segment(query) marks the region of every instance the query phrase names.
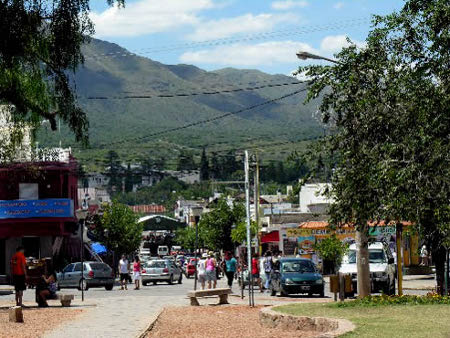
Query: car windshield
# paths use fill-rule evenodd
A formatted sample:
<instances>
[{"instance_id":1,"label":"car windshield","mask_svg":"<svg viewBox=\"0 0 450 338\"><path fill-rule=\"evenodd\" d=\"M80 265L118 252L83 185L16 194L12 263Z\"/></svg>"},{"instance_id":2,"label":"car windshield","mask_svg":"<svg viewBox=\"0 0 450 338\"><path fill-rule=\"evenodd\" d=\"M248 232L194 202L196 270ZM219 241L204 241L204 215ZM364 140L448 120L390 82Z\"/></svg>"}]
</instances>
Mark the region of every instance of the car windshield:
<instances>
[{"instance_id":1,"label":"car windshield","mask_svg":"<svg viewBox=\"0 0 450 338\"><path fill-rule=\"evenodd\" d=\"M369 262L374 264L379 263L385 263L386 261L386 257L383 250L379 249L370 249L369 252ZM356 252L355 250L351 250L348 254L348 263L351 264L355 264L356 262Z\"/></svg>"},{"instance_id":2,"label":"car windshield","mask_svg":"<svg viewBox=\"0 0 450 338\"><path fill-rule=\"evenodd\" d=\"M90 266L92 270L110 270L110 267L107 265L103 263L90 263Z\"/></svg>"},{"instance_id":3,"label":"car windshield","mask_svg":"<svg viewBox=\"0 0 450 338\"><path fill-rule=\"evenodd\" d=\"M153 260L153 261L148 262L147 267L152 268L165 268L166 266L166 262L164 261L157 261Z\"/></svg>"},{"instance_id":4,"label":"car windshield","mask_svg":"<svg viewBox=\"0 0 450 338\"><path fill-rule=\"evenodd\" d=\"M300 261L293 261L283 262L282 267L282 272L298 272L302 273L309 272L317 272L313 263L309 261L304 260L306 261L298 260Z\"/></svg>"}]
</instances>

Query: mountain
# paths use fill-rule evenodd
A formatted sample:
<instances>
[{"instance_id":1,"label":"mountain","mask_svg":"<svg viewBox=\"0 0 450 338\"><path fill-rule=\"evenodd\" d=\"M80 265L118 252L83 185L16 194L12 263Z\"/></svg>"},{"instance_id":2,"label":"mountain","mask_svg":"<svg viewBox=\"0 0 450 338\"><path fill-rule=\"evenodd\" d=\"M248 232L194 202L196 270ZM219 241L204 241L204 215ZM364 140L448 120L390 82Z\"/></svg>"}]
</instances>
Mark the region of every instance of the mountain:
<instances>
[{"instance_id":1,"label":"mountain","mask_svg":"<svg viewBox=\"0 0 450 338\"><path fill-rule=\"evenodd\" d=\"M283 75L270 75L257 70L245 70L226 68L209 72L191 65L166 65L144 57L133 55L118 45L104 41L94 39L83 48L86 62L77 71L74 77L79 102L88 114L90 125L90 148L82 150L75 146L76 156L82 159L101 159L110 148L116 150L124 159L131 161L143 156L161 156L173 162L183 148L198 154L204 146L209 151L221 151L258 145L267 150L267 158L282 156L279 147L271 148L264 146L275 142L309 139L320 136L322 128L313 116L317 102L303 105L306 92L304 92L264 106L210 122L171 132L164 131L190 123L213 118L228 112L234 112L293 92L303 88L305 84L298 84L210 95L192 95L185 97L159 97L132 99L124 99L123 96L134 95L154 96L158 95L189 94L296 82L294 78ZM37 133L39 141L44 144L56 144L61 138L64 145L73 144L73 137L64 125L58 133L51 132L45 127ZM285 147L286 154L293 148L288 143ZM108 99L89 99L89 97L102 97ZM147 136L155 133L161 133L156 136Z\"/></svg>"}]
</instances>

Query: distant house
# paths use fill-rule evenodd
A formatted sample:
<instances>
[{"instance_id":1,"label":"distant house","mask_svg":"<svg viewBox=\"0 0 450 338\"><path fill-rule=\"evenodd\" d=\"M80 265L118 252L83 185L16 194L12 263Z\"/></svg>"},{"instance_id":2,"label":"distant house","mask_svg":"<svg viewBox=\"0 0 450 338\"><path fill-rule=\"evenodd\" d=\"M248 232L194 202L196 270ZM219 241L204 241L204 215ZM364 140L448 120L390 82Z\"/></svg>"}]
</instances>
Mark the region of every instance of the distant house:
<instances>
[{"instance_id":1,"label":"distant house","mask_svg":"<svg viewBox=\"0 0 450 338\"><path fill-rule=\"evenodd\" d=\"M164 170L163 173L167 175L175 178L183 182L188 184L192 184L200 182L200 170L180 171L168 170Z\"/></svg>"},{"instance_id":2,"label":"distant house","mask_svg":"<svg viewBox=\"0 0 450 338\"><path fill-rule=\"evenodd\" d=\"M305 213L327 213L329 205L334 201L328 197L324 195L326 189L331 187L331 184L327 183L316 183L312 184L306 184L302 186L299 195L299 204L300 212Z\"/></svg>"},{"instance_id":3,"label":"distant house","mask_svg":"<svg viewBox=\"0 0 450 338\"><path fill-rule=\"evenodd\" d=\"M195 226L200 220L201 216L204 212L206 207L206 201L188 200L178 200L175 208L174 215L175 213L175 218L182 222L186 223L189 226Z\"/></svg>"}]
</instances>

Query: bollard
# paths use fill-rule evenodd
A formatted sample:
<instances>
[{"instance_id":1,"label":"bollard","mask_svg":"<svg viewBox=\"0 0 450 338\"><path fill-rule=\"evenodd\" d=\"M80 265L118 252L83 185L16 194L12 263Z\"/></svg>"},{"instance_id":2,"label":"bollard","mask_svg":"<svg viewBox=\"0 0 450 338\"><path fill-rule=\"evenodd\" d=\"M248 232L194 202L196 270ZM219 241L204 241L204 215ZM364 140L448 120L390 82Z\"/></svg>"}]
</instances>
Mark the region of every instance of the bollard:
<instances>
[{"instance_id":1,"label":"bollard","mask_svg":"<svg viewBox=\"0 0 450 338\"><path fill-rule=\"evenodd\" d=\"M9 321L12 322L20 322L20 323L24 321L23 318L23 316L22 307L18 306L14 306L14 307L9 308L8 313L9 311Z\"/></svg>"},{"instance_id":2,"label":"bollard","mask_svg":"<svg viewBox=\"0 0 450 338\"><path fill-rule=\"evenodd\" d=\"M339 297L340 301L344 301L345 299L345 275L343 273L339 273Z\"/></svg>"}]
</instances>

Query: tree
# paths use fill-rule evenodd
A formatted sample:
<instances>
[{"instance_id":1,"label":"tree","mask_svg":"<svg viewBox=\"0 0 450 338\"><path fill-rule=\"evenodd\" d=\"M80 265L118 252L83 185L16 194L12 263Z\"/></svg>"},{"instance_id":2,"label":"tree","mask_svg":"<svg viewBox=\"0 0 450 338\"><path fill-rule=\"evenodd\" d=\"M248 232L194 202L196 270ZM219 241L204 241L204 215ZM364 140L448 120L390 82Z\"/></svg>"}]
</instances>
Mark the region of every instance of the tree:
<instances>
[{"instance_id":1,"label":"tree","mask_svg":"<svg viewBox=\"0 0 450 338\"><path fill-rule=\"evenodd\" d=\"M131 192L133 189L133 185L135 181L134 178L133 172L132 172L130 164L128 162L127 168L125 174L125 180L124 184L125 188L125 192Z\"/></svg>"},{"instance_id":2,"label":"tree","mask_svg":"<svg viewBox=\"0 0 450 338\"><path fill-rule=\"evenodd\" d=\"M179 156L178 161L177 170L181 171L184 170L188 170L188 171L197 169L193 156L193 154L189 152L181 152Z\"/></svg>"},{"instance_id":3,"label":"tree","mask_svg":"<svg viewBox=\"0 0 450 338\"><path fill-rule=\"evenodd\" d=\"M367 39L365 47L360 49L353 44L336 55L338 63L333 66L311 66L299 69L312 78L308 100L323 94L320 109L323 121L333 128L333 133L323 144L329 156L336 159L332 180L333 185L330 192L336 201L330 209L332 224L352 223L357 227L358 257L358 291L362 297L369 293L369 277L367 243L368 220L392 220L399 226L403 220L412 221L432 249L437 266L438 284L442 287L445 248L444 243L448 240L450 219L447 207L450 196L449 155L450 151L448 139L450 124L448 111L449 103L449 26L441 23L448 21L449 1L433 0L429 1L409 0L401 11L384 17L375 17L374 26Z\"/></svg>"},{"instance_id":4,"label":"tree","mask_svg":"<svg viewBox=\"0 0 450 338\"><path fill-rule=\"evenodd\" d=\"M49 121L53 130L57 129L57 122L58 117L67 123L74 133L77 140L87 141L88 120L84 111L78 106L68 72L74 72L83 61L81 46L89 40L89 36L94 33L93 25L89 17L89 0L74 1L66 0L61 1L15 0L15 1L0 1L0 28L3 33L0 43L0 102L14 105L14 123L28 122L36 126L40 120L44 119ZM110 6L117 2L119 6L124 5L124 0L106 0Z\"/></svg>"},{"instance_id":5,"label":"tree","mask_svg":"<svg viewBox=\"0 0 450 338\"><path fill-rule=\"evenodd\" d=\"M106 162L107 160L107 174L109 177L108 185L108 189L110 193L114 192L118 192L122 191L122 176L121 178L122 171L122 167L120 161L119 156L114 150L110 150L107 155Z\"/></svg>"},{"instance_id":6,"label":"tree","mask_svg":"<svg viewBox=\"0 0 450 338\"><path fill-rule=\"evenodd\" d=\"M335 273L341 264L342 260L348 249L348 244L344 243L333 234L329 237L325 238L315 245L314 248L323 262L323 274ZM332 271L326 270L326 262L330 262L332 266Z\"/></svg>"},{"instance_id":7,"label":"tree","mask_svg":"<svg viewBox=\"0 0 450 338\"><path fill-rule=\"evenodd\" d=\"M209 180L210 177L209 168L208 158L207 157L205 148L203 148L200 164L200 179L201 181L205 181Z\"/></svg>"},{"instance_id":8,"label":"tree","mask_svg":"<svg viewBox=\"0 0 450 338\"><path fill-rule=\"evenodd\" d=\"M226 200L220 199L216 207L215 207L201 218L199 224L199 234L205 246L213 250L218 250L222 249L227 250L232 250L233 246L231 235L232 226L240 224L243 220L245 216L245 207L241 204L236 204L232 207L229 206Z\"/></svg>"},{"instance_id":9,"label":"tree","mask_svg":"<svg viewBox=\"0 0 450 338\"><path fill-rule=\"evenodd\" d=\"M245 221L241 221L231 232L231 237L234 243L241 244L245 242L246 244L247 236L247 225ZM251 239L253 239L258 233L258 226L256 222L252 221L250 229L251 233Z\"/></svg>"},{"instance_id":10,"label":"tree","mask_svg":"<svg viewBox=\"0 0 450 338\"><path fill-rule=\"evenodd\" d=\"M211 162L210 173L210 177L216 180L220 179L222 175L222 170L219 159L217 155L218 154L214 152L212 153Z\"/></svg>"},{"instance_id":11,"label":"tree","mask_svg":"<svg viewBox=\"0 0 450 338\"><path fill-rule=\"evenodd\" d=\"M128 254L138 250L142 239L142 235L143 227L142 223L138 223L138 216L126 205L113 201L112 203L104 206L102 215L99 222L94 229L94 233L99 240L108 250L113 251L118 254Z\"/></svg>"},{"instance_id":12,"label":"tree","mask_svg":"<svg viewBox=\"0 0 450 338\"><path fill-rule=\"evenodd\" d=\"M175 240L178 245L185 249L189 249L193 251L195 250L195 245L196 233L195 228L191 227L185 227L187 228L178 229L176 232ZM199 244L199 248L203 246ZM200 243L200 239L199 237L199 241Z\"/></svg>"}]
</instances>

